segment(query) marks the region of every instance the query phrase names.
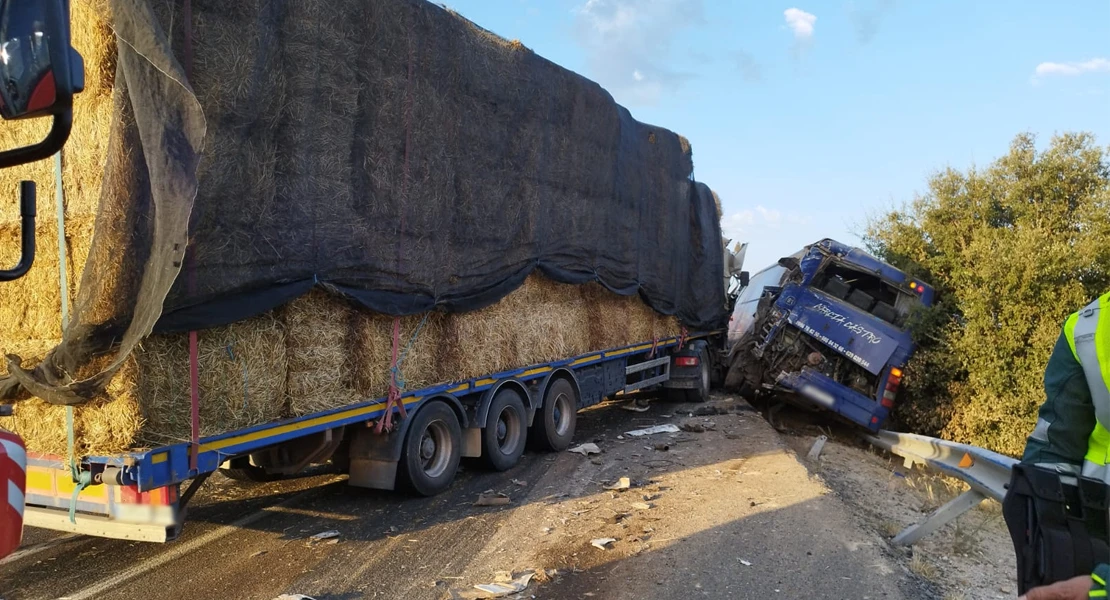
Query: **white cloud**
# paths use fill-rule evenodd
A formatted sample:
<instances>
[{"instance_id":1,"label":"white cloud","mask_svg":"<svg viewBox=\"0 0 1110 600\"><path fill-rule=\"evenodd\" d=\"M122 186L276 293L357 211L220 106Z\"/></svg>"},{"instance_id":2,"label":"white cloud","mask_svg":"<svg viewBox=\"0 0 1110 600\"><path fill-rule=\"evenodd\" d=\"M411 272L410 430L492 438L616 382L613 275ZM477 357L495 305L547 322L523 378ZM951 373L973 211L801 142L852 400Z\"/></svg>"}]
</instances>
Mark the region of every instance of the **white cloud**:
<instances>
[{"instance_id":1,"label":"white cloud","mask_svg":"<svg viewBox=\"0 0 1110 600\"><path fill-rule=\"evenodd\" d=\"M634 105L655 104L661 97L677 88L694 75L672 68L674 40L686 29L704 23L703 0L587 0L573 10L577 41L586 50L590 76L607 88L620 103Z\"/></svg>"},{"instance_id":2,"label":"white cloud","mask_svg":"<svg viewBox=\"0 0 1110 600\"><path fill-rule=\"evenodd\" d=\"M722 231L724 236L735 241L747 241L755 235L770 230L780 230L784 225L791 226L806 226L812 224L812 218L808 215L794 212L784 213L777 209L768 208L762 205L758 205L751 209L745 209L725 214L721 220Z\"/></svg>"},{"instance_id":3,"label":"white cloud","mask_svg":"<svg viewBox=\"0 0 1110 600\"><path fill-rule=\"evenodd\" d=\"M1102 58L1094 58L1089 60L1078 62L1059 63L1055 62L1043 62L1037 65L1035 69L1035 77L1042 77L1058 75L1063 76L1075 76L1087 73L1110 72L1110 59Z\"/></svg>"},{"instance_id":4,"label":"white cloud","mask_svg":"<svg viewBox=\"0 0 1110 600\"><path fill-rule=\"evenodd\" d=\"M797 8L789 8L784 11L784 15L787 26L793 31L794 36L797 41L807 41L813 37L815 28L815 24L817 17L813 14Z\"/></svg>"}]
</instances>

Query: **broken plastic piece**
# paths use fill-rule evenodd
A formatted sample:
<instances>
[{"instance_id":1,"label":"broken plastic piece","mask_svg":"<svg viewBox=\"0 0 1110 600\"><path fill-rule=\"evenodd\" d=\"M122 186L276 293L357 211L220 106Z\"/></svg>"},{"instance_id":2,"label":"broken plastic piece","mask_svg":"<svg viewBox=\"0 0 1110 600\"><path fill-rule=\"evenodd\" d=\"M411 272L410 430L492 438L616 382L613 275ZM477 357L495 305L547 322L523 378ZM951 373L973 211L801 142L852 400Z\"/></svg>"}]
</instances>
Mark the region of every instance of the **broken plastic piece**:
<instances>
[{"instance_id":1,"label":"broken plastic piece","mask_svg":"<svg viewBox=\"0 0 1110 600\"><path fill-rule=\"evenodd\" d=\"M622 477L614 483L610 485L605 487L605 489L610 490L616 490L621 491L629 489L631 486L631 481L629 477Z\"/></svg>"},{"instance_id":2,"label":"broken plastic piece","mask_svg":"<svg viewBox=\"0 0 1110 600\"><path fill-rule=\"evenodd\" d=\"M612 538L599 538L591 540L591 545L595 547L603 550L607 550L609 545L618 540Z\"/></svg>"},{"instance_id":3,"label":"broken plastic piece","mask_svg":"<svg viewBox=\"0 0 1110 600\"><path fill-rule=\"evenodd\" d=\"M648 510L654 507L653 505L645 502L635 502L631 504L631 508L638 510Z\"/></svg>"},{"instance_id":4,"label":"broken plastic piece","mask_svg":"<svg viewBox=\"0 0 1110 600\"><path fill-rule=\"evenodd\" d=\"M590 454L598 454L601 452L599 447L593 443L587 443L568 449L568 452L577 453L586 456Z\"/></svg>"},{"instance_id":5,"label":"broken plastic piece","mask_svg":"<svg viewBox=\"0 0 1110 600\"><path fill-rule=\"evenodd\" d=\"M625 432L625 435L637 437L662 433L677 433L680 429L673 424L662 424L647 428Z\"/></svg>"},{"instance_id":6,"label":"broken plastic piece","mask_svg":"<svg viewBox=\"0 0 1110 600\"><path fill-rule=\"evenodd\" d=\"M823 448L827 440L827 436L821 434L815 441L808 453L807 458L812 461L818 459Z\"/></svg>"},{"instance_id":7,"label":"broken plastic piece","mask_svg":"<svg viewBox=\"0 0 1110 600\"><path fill-rule=\"evenodd\" d=\"M474 502L474 506L502 506L510 504L511 500L509 496L503 493L496 493L491 490L487 490L479 495L478 499Z\"/></svg>"},{"instance_id":8,"label":"broken plastic piece","mask_svg":"<svg viewBox=\"0 0 1110 600\"><path fill-rule=\"evenodd\" d=\"M321 532L314 535L309 538L310 542L318 542L340 536L340 532L336 530L329 530L327 531Z\"/></svg>"}]
</instances>

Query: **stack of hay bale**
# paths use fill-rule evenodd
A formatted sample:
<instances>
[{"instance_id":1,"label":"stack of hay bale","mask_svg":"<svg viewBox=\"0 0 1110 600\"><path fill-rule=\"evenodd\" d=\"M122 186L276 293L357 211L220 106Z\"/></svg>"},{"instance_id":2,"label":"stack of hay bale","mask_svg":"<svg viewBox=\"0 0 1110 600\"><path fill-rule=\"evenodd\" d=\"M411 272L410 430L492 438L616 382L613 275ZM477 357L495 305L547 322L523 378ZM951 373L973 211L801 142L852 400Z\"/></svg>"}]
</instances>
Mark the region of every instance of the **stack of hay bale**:
<instances>
[{"instance_id":1,"label":"stack of hay bale","mask_svg":"<svg viewBox=\"0 0 1110 600\"><path fill-rule=\"evenodd\" d=\"M243 247L257 248L268 243L251 237L253 230L288 217L292 209L276 205L277 196L326 195L339 206L354 202L348 181L363 181L373 191L386 182L405 189L396 201L416 207L406 213L428 219L411 227L434 227L445 184L470 197L491 194L506 170L552 167L536 180L546 184L575 178L576 160L584 170L609 150L601 138L580 146L561 136L521 130L518 140L505 139L506 149L520 143L554 143L521 165L507 164L495 156L473 156L489 163L490 182L434 180L435 162L464 145L467 132L430 121L412 131L373 131L366 156L338 166L322 159L328 152L308 153L300 165L311 172L296 181L306 189L280 190L274 154L300 144L333 147L339 156L351 151L353 133L337 106L359 107L366 89L318 90L310 102L311 71L267 64L264 41L240 23L264 16L263 2L238 3L194 1L196 60L192 85L208 120L197 205L203 209L206 198L236 196L244 204L223 214L202 210L194 216L195 260L210 269ZM380 397L388 391L394 316L372 312L342 296L318 288L283 305L247 319L198 331L201 434L206 436ZM52 160L0 172L0 190L8 190L14 201L0 204L0 264L14 264L18 253L18 205L14 200L18 180L32 179L39 185L38 256L28 277L0 286L0 353L18 355L31 367L61 340L61 286L73 298L85 272L121 249L94 247L94 227L111 227L111 223L96 223L112 120L121 116L113 93L117 47L106 8L96 0L73 1L74 44L85 58L87 87L75 100L74 130L63 156L65 229L61 234L68 281L59 282L59 231L51 207L55 196ZM680 333L679 319L652 311L637 294L622 297L597 283L565 284L532 272L521 285L493 305L467 312L429 312L402 317L401 342L413 341L402 366L407 389L458 380ZM77 453L95 456L189 439L189 358L187 334L169 333L147 337L100 396L76 408ZM252 109L311 121L318 135L309 141L245 139L236 112L259 99L240 85L260 69L275 77L263 100L290 114L252 104ZM32 451L60 454L66 451L65 409L32 397L17 400L15 416L1 424L21 434ZM419 106L395 106L400 96L371 97L380 112L454 111L479 118L487 108L472 98L444 98L436 88L411 91ZM427 147L442 145L444 156L425 155L402 186L390 155L407 135ZM344 43L330 28L345 29L344 13L319 0L290 10L316 11L321 29L302 50L307 53L321 43ZM449 47L499 45L508 53L529 53L466 22L466 39L427 40ZM35 141L45 133L45 123L21 122L0 127L0 144L7 148ZM662 163L636 185L646 188L671 187L679 200L690 168L679 166L677 176ZM378 27L409 27L430 13L413 0L388 0L402 8L382 14L398 21L377 20ZM690 147L685 140L659 129L632 160L649 160L667 151L661 136L678 139L688 164ZM527 186L500 190L500 195L529 206L552 201L547 190ZM468 68L489 71L483 86L509 86L515 82L499 80L498 63L469 64ZM361 63L334 67L373 74L380 64L364 56ZM456 218L474 218L482 212L460 204ZM582 101L613 103L591 88ZM407 261L436 261L417 247ZM580 105L569 118L580 121L594 108ZM358 223L339 220L339 226L374 228L374 220ZM233 44L257 49L249 56L228 51ZM566 235L598 235L584 222L581 230ZM426 214L419 209L424 198L435 198ZM94 360L73 377L98 370ZM405 50L388 47L390 38L383 35L383 53ZM237 276L237 264L228 264L228 280ZM570 164L550 161L553 155L567 156ZM250 123L276 131L278 123ZM384 87L394 90L407 84L393 81ZM180 301L180 286L168 301ZM480 194L464 188L481 184ZM331 102L330 110L311 101Z\"/></svg>"}]
</instances>

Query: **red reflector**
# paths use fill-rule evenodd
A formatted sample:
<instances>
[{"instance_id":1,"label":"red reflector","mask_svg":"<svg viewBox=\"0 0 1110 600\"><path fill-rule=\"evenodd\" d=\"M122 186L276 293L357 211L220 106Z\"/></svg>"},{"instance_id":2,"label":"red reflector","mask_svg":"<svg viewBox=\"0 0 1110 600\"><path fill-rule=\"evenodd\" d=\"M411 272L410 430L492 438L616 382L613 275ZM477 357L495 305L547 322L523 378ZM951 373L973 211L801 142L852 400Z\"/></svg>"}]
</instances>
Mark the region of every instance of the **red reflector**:
<instances>
[{"instance_id":1,"label":"red reflector","mask_svg":"<svg viewBox=\"0 0 1110 600\"><path fill-rule=\"evenodd\" d=\"M919 284L916 289L917 289L917 292L922 293L924 292L924 286Z\"/></svg>"},{"instance_id":2,"label":"red reflector","mask_svg":"<svg viewBox=\"0 0 1110 600\"><path fill-rule=\"evenodd\" d=\"M894 404L894 402L892 398L884 397L881 402L881 405L886 408L892 408Z\"/></svg>"},{"instance_id":3,"label":"red reflector","mask_svg":"<svg viewBox=\"0 0 1110 600\"><path fill-rule=\"evenodd\" d=\"M675 362L676 366L685 367L689 367L698 366L700 361L698 357L676 357Z\"/></svg>"},{"instance_id":4,"label":"red reflector","mask_svg":"<svg viewBox=\"0 0 1110 600\"><path fill-rule=\"evenodd\" d=\"M873 424L877 424L878 422L878 418L876 417L872 417L871 419L871 423Z\"/></svg>"}]
</instances>

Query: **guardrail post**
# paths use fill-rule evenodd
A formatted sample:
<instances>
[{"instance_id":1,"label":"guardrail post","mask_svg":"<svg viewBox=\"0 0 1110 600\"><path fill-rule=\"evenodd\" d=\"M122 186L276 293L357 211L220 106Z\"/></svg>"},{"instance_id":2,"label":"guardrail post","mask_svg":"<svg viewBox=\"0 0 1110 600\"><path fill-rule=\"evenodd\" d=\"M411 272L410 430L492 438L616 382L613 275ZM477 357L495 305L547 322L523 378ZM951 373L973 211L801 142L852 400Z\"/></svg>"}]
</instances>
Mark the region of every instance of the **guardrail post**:
<instances>
[{"instance_id":1,"label":"guardrail post","mask_svg":"<svg viewBox=\"0 0 1110 600\"><path fill-rule=\"evenodd\" d=\"M908 527L893 538L892 545L911 545L926 536L934 532L948 523L974 508L985 499L985 495L973 489L969 489L933 512L922 522Z\"/></svg>"}]
</instances>

